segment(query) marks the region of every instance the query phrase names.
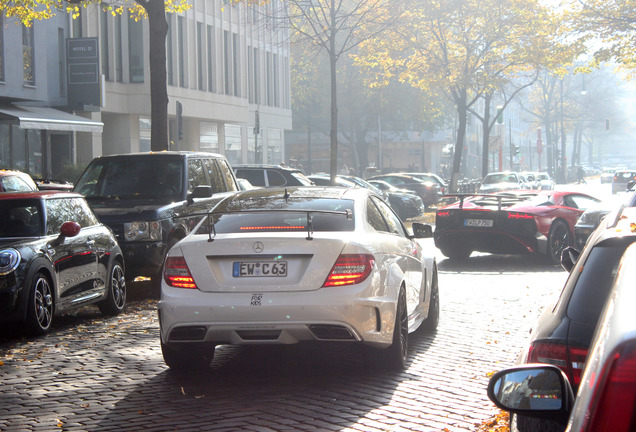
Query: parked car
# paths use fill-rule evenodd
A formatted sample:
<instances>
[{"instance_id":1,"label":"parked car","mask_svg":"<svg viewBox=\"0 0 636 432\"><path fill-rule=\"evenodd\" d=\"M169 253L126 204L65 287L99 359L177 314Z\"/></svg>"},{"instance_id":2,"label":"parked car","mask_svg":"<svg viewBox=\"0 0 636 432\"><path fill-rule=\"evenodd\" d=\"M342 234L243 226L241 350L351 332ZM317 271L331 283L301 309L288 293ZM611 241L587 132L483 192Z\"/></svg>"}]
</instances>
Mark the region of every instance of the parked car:
<instances>
[{"instance_id":1,"label":"parked car","mask_svg":"<svg viewBox=\"0 0 636 432\"><path fill-rule=\"evenodd\" d=\"M237 178L237 182L238 186L241 191L254 189L259 187L253 186L247 179Z\"/></svg>"},{"instance_id":2,"label":"parked car","mask_svg":"<svg viewBox=\"0 0 636 432\"><path fill-rule=\"evenodd\" d=\"M184 152L155 152L127 154L98 157L90 163L76 184L74 191L84 195L99 219L113 230L124 253L127 264L126 275L128 279L144 276L153 278L158 290L161 277L161 269L166 253L177 241L186 236L202 217L197 214L207 211L223 198L238 191L239 187L227 160L223 156L209 153Z\"/></svg>"},{"instance_id":3,"label":"parked car","mask_svg":"<svg viewBox=\"0 0 636 432\"><path fill-rule=\"evenodd\" d=\"M547 256L549 260L555 264L559 262L562 249L574 243L574 225L584 211L599 200L591 196L577 192L561 191L519 191L515 193L510 191L491 194L458 194L458 202L437 210L434 239L436 245L444 255L452 259L466 259L473 251L486 252L496 254L514 254L537 253Z\"/></svg>"},{"instance_id":4,"label":"parked car","mask_svg":"<svg viewBox=\"0 0 636 432\"><path fill-rule=\"evenodd\" d=\"M284 167L277 165L268 165L258 164L256 165L233 165L234 173L238 177L247 179L252 185L262 187L297 186L311 186L313 184L300 169L294 168Z\"/></svg>"},{"instance_id":5,"label":"parked car","mask_svg":"<svg viewBox=\"0 0 636 432\"><path fill-rule=\"evenodd\" d=\"M524 186L523 181L519 174L515 172L497 172L488 174L485 176L480 187L479 186L478 192L483 193L489 193L512 190L527 189Z\"/></svg>"},{"instance_id":6,"label":"parked car","mask_svg":"<svg viewBox=\"0 0 636 432\"><path fill-rule=\"evenodd\" d=\"M534 420L539 427L533 431L544 431L543 424L555 425L554 431L581 432L598 432L602 431L623 432L634 431L634 414L636 407L636 316L633 312L633 306L636 302L636 292L633 288L636 275L636 245L631 244L623 255L611 290L607 290L606 297L598 308L602 311L593 337L575 401L571 379L553 364L530 364L502 370L492 376L488 386L488 396L498 407L511 413L514 417L523 416Z\"/></svg>"},{"instance_id":7,"label":"parked car","mask_svg":"<svg viewBox=\"0 0 636 432\"><path fill-rule=\"evenodd\" d=\"M524 180L523 188L528 189L536 190L540 189L540 181L537 177L536 173L532 172L524 172L520 173L523 176Z\"/></svg>"},{"instance_id":8,"label":"parked car","mask_svg":"<svg viewBox=\"0 0 636 432\"><path fill-rule=\"evenodd\" d=\"M25 192L0 194L0 300L0 321L23 323L25 332L32 335L40 335L49 331L54 318L57 314L95 303L104 315L117 315L124 309L126 304L126 284L124 278L124 257L111 230L99 222L82 196L70 193L29 191Z\"/></svg>"},{"instance_id":9,"label":"parked car","mask_svg":"<svg viewBox=\"0 0 636 432\"><path fill-rule=\"evenodd\" d=\"M443 194L447 193L448 186L446 182L438 175L433 173L406 172L402 174L404 174L412 176L417 178L423 181L436 183L438 185L440 193Z\"/></svg>"},{"instance_id":10,"label":"parked car","mask_svg":"<svg viewBox=\"0 0 636 432\"><path fill-rule=\"evenodd\" d=\"M619 192L623 192L627 191L628 185L636 180L636 171L628 170L620 170L615 172L612 182L612 193L615 194Z\"/></svg>"},{"instance_id":11,"label":"parked car","mask_svg":"<svg viewBox=\"0 0 636 432\"><path fill-rule=\"evenodd\" d=\"M415 239L432 236L431 226L415 223L411 236L398 217L380 197L364 188L291 187L246 191L223 201L201 222L195 231L171 249L166 260L159 308L161 345L165 362L172 368L189 370L208 366L213 357L215 345L289 344L304 341L333 341L355 343L368 347L371 355L390 368L403 369L407 364L409 333L422 326L431 329L436 328L439 315L439 299L436 263L432 251L425 251Z\"/></svg>"},{"instance_id":12,"label":"parked car","mask_svg":"<svg viewBox=\"0 0 636 432\"><path fill-rule=\"evenodd\" d=\"M436 182L432 181L423 181L415 177L403 174L385 174L372 177L366 180L382 180L398 188L410 190L421 198L425 206L428 207L437 204L439 199L440 189Z\"/></svg>"},{"instance_id":13,"label":"parked car","mask_svg":"<svg viewBox=\"0 0 636 432\"><path fill-rule=\"evenodd\" d=\"M542 172L538 172L535 177L538 179L539 183L539 189L542 190L553 190L555 185L555 184L554 180L550 177L548 173Z\"/></svg>"},{"instance_id":14,"label":"parked car","mask_svg":"<svg viewBox=\"0 0 636 432\"><path fill-rule=\"evenodd\" d=\"M615 168L603 168L603 169L600 176L600 182L604 184L607 183L612 183L614 176L614 174L617 169Z\"/></svg>"},{"instance_id":15,"label":"parked car","mask_svg":"<svg viewBox=\"0 0 636 432\"><path fill-rule=\"evenodd\" d=\"M518 358L518 364L535 363L548 363L561 368L576 392L581 381L582 370L587 358L594 331L617 273L620 261L626 249L636 241L636 232L632 228L636 222L636 207L618 209L608 214L594 232L581 252L573 248L564 249L562 260L564 267L571 273L560 295L554 304L549 305L532 328L528 345ZM539 430L546 431L559 430L558 426L545 421L540 421L522 416L513 419L513 427L522 432Z\"/></svg>"},{"instance_id":16,"label":"parked car","mask_svg":"<svg viewBox=\"0 0 636 432\"><path fill-rule=\"evenodd\" d=\"M26 192L39 190L35 182L29 174L15 170L0 170L0 192Z\"/></svg>"},{"instance_id":17,"label":"parked car","mask_svg":"<svg viewBox=\"0 0 636 432\"><path fill-rule=\"evenodd\" d=\"M397 188L382 180L369 180L369 183L381 191L386 196L385 201L387 202L403 221L422 215L426 211L426 207L420 197L411 192L410 190Z\"/></svg>"},{"instance_id":18,"label":"parked car","mask_svg":"<svg viewBox=\"0 0 636 432\"><path fill-rule=\"evenodd\" d=\"M332 186L331 182L330 175L326 174L315 174L307 176L308 179L312 181L314 185L321 186ZM339 176L335 176L335 186L344 187L358 187L355 183L349 180L343 178Z\"/></svg>"},{"instance_id":19,"label":"parked car","mask_svg":"<svg viewBox=\"0 0 636 432\"><path fill-rule=\"evenodd\" d=\"M580 251L584 247L585 243L591 234L598 226L604 217L613 210L618 210L621 206L628 207L632 207L636 206L636 193L633 187L626 198L622 195L612 195L608 198L588 208L580 217L575 225L575 245Z\"/></svg>"}]
</instances>

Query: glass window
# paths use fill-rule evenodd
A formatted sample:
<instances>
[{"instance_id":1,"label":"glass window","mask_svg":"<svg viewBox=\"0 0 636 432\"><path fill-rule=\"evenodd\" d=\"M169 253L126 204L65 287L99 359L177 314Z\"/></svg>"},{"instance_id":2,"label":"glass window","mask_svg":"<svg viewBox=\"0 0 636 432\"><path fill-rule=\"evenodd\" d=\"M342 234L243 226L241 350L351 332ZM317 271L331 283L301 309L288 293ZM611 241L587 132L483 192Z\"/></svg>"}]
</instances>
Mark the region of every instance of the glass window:
<instances>
[{"instance_id":1,"label":"glass window","mask_svg":"<svg viewBox=\"0 0 636 432\"><path fill-rule=\"evenodd\" d=\"M4 82L5 80L4 61L4 16L0 14L0 82Z\"/></svg>"},{"instance_id":2,"label":"glass window","mask_svg":"<svg viewBox=\"0 0 636 432\"><path fill-rule=\"evenodd\" d=\"M241 159L242 139L241 131L241 127L236 125L231 125L225 124L225 154L227 158L230 162L232 164L240 163Z\"/></svg>"},{"instance_id":3,"label":"glass window","mask_svg":"<svg viewBox=\"0 0 636 432\"><path fill-rule=\"evenodd\" d=\"M206 170L203 165L202 161L199 159L192 159L188 161L188 191L194 191L195 187L209 184L207 178L206 174Z\"/></svg>"},{"instance_id":4,"label":"glass window","mask_svg":"<svg viewBox=\"0 0 636 432\"><path fill-rule=\"evenodd\" d=\"M242 169L238 168L235 175L239 178L243 178L249 181L252 185L257 186L265 186L265 181L264 179L265 171L260 169Z\"/></svg>"},{"instance_id":5,"label":"glass window","mask_svg":"<svg viewBox=\"0 0 636 432\"><path fill-rule=\"evenodd\" d=\"M231 91L231 61L230 57L232 52L231 49L231 42L230 35L228 31L224 31L224 93L228 95L232 94Z\"/></svg>"},{"instance_id":6,"label":"glass window","mask_svg":"<svg viewBox=\"0 0 636 432\"><path fill-rule=\"evenodd\" d=\"M286 185L287 182L284 176L278 172L274 170L267 170L267 173L268 183L270 187L277 186L282 186Z\"/></svg>"},{"instance_id":7,"label":"glass window","mask_svg":"<svg viewBox=\"0 0 636 432\"><path fill-rule=\"evenodd\" d=\"M5 200L0 203L0 237L15 237L36 236L41 235L41 221L38 202L34 200Z\"/></svg>"},{"instance_id":8,"label":"glass window","mask_svg":"<svg viewBox=\"0 0 636 432\"><path fill-rule=\"evenodd\" d=\"M204 61L204 46L203 23L197 22L197 70L198 90L205 90L204 85L205 80Z\"/></svg>"},{"instance_id":9,"label":"glass window","mask_svg":"<svg viewBox=\"0 0 636 432\"><path fill-rule=\"evenodd\" d=\"M23 78L25 84L35 85L35 74L34 31L34 23L28 27L22 25L23 65Z\"/></svg>"},{"instance_id":10,"label":"glass window","mask_svg":"<svg viewBox=\"0 0 636 432\"><path fill-rule=\"evenodd\" d=\"M2 192L26 192L35 190L25 181L17 176L5 176L0 178L0 183L2 187Z\"/></svg>"},{"instance_id":11,"label":"glass window","mask_svg":"<svg viewBox=\"0 0 636 432\"><path fill-rule=\"evenodd\" d=\"M28 173L34 177L43 177L43 158L41 134L41 130L28 129L27 133L29 162L28 167Z\"/></svg>"},{"instance_id":12,"label":"glass window","mask_svg":"<svg viewBox=\"0 0 636 432\"><path fill-rule=\"evenodd\" d=\"M402 224L400 220L394 212L390 209L388 205L378 198L376 197L370 197L373 201L382 215L388 227L388 232L402 236L406 238L406 233Z\"/></svg>"},{"instance_id":13,"label":"glass window","mask_svg":"<svg viewBox=\"0 0 636 432\"><path fill-rule=\"evenodd\" d=\"M215 36L214 27L207 25L207 63L208 69L207 73L208 83L208 91L215 92L217 91L216 86L216 40Z\"/></svg>"},{"instance_id":14,"label":"glass window","mask_svg":"<svg viewBox=\"0 0 636 432\"><path fill-rule=\"evenodd\" d=\"M388 228L380 212L376 206L371 199L368 199L367 204L367 220L370 225L377 231L384 232L388 232Z\"/></svg>"},{"instance_id":15,"label":"glass window","mask_svg":"<svg viewBox=\"0 0 636 432\"><path fill-rule=\"evenodd\" d=\"M216 161L220 169L219 170L219 174L223 176L227 189L224 190L231 191L239 191L238 187L235 183L233 174L231 168L226 160L219 159Z\"/></svg>"},{"instance_id":16,"label":"glass window","mask_svg":"<svg viewBox=\"0 0 636 432\"><path fill-rule=\"evenodd\" d=\"M13 125L11 126L12 132L12 159L11 168L19 170L27 173L26 164L26 135L25 130L19 128L18 126Z\"/></svg>"},{"instance_id":17,"label":"glass window","mask_svg":"<svg viewBox=\"0 0 636 432\"><path fill-rule=\"evenodd\" d=\"M283 160L282 149L282 131L279 129L275 129L269 128L267 136L267 152L268 162L275 163Z\"/></svg>"},{"instance_id":18,"label":"glass window","mask_svg":"<svg viewBox=\"0 0 636 432\"><path fill-rule=\"evenodd\" d=\"M185 20L184 16L177 16L178 47L178 57L179 87L186 87L186 73L185 69L186 65L185 63L186 47Z\"/></svg>"},{"instance_id":19,"label":"glass window","mask_svg":"<svg viewBox=\"0 0 636 432\"><path fill-rule=\"evenodd\" d=\"M83 228L93 226L99 223L83 198L60 198L58 199L49 199L45 201L47 220L47 235L57 235L63 223L71 221L76 222Z\"/></svg>"},{"instance_id":20,"label":"glass window","mask_svg":"<svg viewBox=\"0 0 636 432\"><path fill-rule=\"evenodd\" d=\"M200 130L200 150L206 152L219 153L219 144L217 128L217 124L210 122L205 122L201 121L199 126Z\"/></svg>"},{"instance_id":21,"label":"glass window","mask_svg":"<svg viewBox=\"0 0 636 432\"><path fill-rule=\"evenodd\" d=\"M0 169L7 169L11 167L10 152L10 137L11 125L0 125Z\"/></svg>"},{"instance_id":22,"label":"glass window","mask_svg":"<svg viewBox=\"0 0 636 432\"><path fill-rule=\"evenodd\" d=\"M130 16L128 20L129 64L129 79L131 83L144 83L144 64L143 41L143 26L142 21L136 21L132 18Z\"/></svg>"},{"instance_id":23,"label":"glass window","mask_svg":"<svg viewBox=\"0 0 636 432\"><path fill-rule=\"evenodd\" d=\"M109 41L108 16L111 13L101 8L100 13L100 17L101 35L100 39L101 45L101 53L102 73L107 81L111 81L110 70Z\"/></svg>"},{"instance_id":24,"label":"glass window","mask_svg":"<svg viewBox=\"0 0 636 432\"><path fill-rule=\"evenodd\" d=\"M115 59L116 63L115 68L116 78L117 82L123 82L123 54L122 31L122 16L117 14L114 18L115 24Z\"/></svg>"},{"instance_id":25,"label":"glass window","mask_svg":"<svg viewBox=\"0 0 636 432\"><path fill-rule=\"evenodd\" d=\"M167 13L166 17L168 25L168 30L166 39L167 77L167 81L169 85L174 85L173 55L173 50L174 34L173 25L174 15L171 13Z\"/></svg>"},{"instance_id":26,"label":"glass window","mask_svg":"<svg viewBox=\"0 0 636 432\"><path fill-rule=\"evenodd\" d=\"M139 135L140 133L139 150L142 152L146 152L151 151L151 120L146 118L140 118L139 121Z\"/></svg>"},{"instance_id":27,"label":"glass window","mask_svg":"<svg viewBox=\"0 0 636 432\"><path fill-rule=\"evenodd\" d=\"M240 81L239 76L240 66L239 41L238 34L234 33L232 35L232 43L233 79L233 91L234 96L241 97L240 86Z\"/></svg>"}]
</instances>

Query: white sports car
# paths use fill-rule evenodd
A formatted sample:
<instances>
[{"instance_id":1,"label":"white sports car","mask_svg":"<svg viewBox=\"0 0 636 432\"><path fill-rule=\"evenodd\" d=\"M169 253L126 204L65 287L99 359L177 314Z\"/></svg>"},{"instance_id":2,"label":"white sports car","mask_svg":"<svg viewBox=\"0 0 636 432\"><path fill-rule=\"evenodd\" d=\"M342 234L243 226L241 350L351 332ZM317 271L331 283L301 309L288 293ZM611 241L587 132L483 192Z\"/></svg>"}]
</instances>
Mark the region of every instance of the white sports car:
<instances>
[{"instance_id":1,"label":"white sports car","mask_svg":"<svg viewBox=\"0 0 636 432\"><path fill-rule=\"evenodd\" d=\"M242 192L219 203L190 234L171 249L166 258L159 311L162 354L167 365L174 369L208 368L216 345L291 344L301 341L336 341L364 343L385 366L398 370L406 367L409 333L421 327L435 330L439 317L439 300L436 262L432 256L425 256L416 238L432 237L430 225L413 223L414 234L410 234L397 216L381 198L366 188L299 187L295 188L259 189Z\"/></svg>"}]
</instances>

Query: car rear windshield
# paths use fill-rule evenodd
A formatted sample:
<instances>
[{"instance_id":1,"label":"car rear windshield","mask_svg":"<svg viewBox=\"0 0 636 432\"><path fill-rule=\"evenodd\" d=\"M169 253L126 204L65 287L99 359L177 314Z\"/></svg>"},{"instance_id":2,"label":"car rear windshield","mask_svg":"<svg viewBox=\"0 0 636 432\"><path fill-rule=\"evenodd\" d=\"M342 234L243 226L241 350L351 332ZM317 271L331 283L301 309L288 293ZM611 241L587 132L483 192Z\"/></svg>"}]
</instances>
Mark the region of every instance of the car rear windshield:
<instances>
[{"instance_id":1,"label":"car rear windshield","mask_svg":"<svg viewBox=\"0 0 636 432\"><path fill-rule=\"evenodd\" d=\"M632 179L636 178L636 172L632 171L620 171L615 173L614 178L614 182L623 182L625 183L632 180Z\"/></svg>"},{"instance_id":2,"label":"car rear windshield","mask_svg":"<svg viewBox=\"0 0 636 432\"><path fill-rule=\"evenodd\" d=\"M567 314L573 320L594 323L598 321L609 292L617 273L621 258L626 248L636 240L636 236L628 236L626 237L609 239L594 246L587 259L576 282L572 295L568 305Z\"/></svg>"},{"instance_id":3,"label":"car rear windshield","mask_svg":"<svg viewBox=\"0 0 636 432\"><path fill-rule=\"evenodd\" d=\"M268 200L266 205L255 208L250 208L249 204L242 209L230 207L225 209L221 212L217 211L207 218L197 230L197 234L210 234L210 219L212 219L213 226L212 233L286 232L309 231L319 232L324 231L354 231L353 208L353 201L336 199L313 199L290 202L278 200Z\"/></svg>"},{"instance_id":4,"label":"car rear windshield","mask_svg":"<svg viewBox=\"0 0 636 432\"><path fill-rule=\"evenodd\" d=\"M118 198L151 199L180 200L183 193L183 163L179 158L171 159L163 158L137 158L96 160L90 165L76 184L75 191L84 195L88 198Z\"/></svg>"}]
</instances>

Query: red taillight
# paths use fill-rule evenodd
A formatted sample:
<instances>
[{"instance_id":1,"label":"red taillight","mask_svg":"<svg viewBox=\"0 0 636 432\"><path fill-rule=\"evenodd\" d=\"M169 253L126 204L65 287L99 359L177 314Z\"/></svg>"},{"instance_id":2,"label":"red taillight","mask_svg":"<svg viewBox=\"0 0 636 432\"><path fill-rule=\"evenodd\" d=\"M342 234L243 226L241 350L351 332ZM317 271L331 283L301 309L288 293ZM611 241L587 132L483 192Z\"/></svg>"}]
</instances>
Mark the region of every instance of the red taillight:
<instances>
[{"instance_id":1,"label":"red taillight","mask_svg":"<svg viewBox=\"0 0 636 432\"><path fill-rule=\"evenodd\" d=\"M445 211L438 211L437 214L438 217L442 217L449 216L450 212L447 210Z\"/></svg>"},{"instance_id":2,"label":"red taillight","mask_svg":"<svg viewBox=\"0 0 636 432\"><path fill-rule=\"evenodd\" d=\"M341 254L338 258L323 285L325 287L348 285L360 283L366 279L370 274L375 261L373 256L369 254Z\"/></svg>"},{"instance_id":3,"label":"red taillight","mask_svg":"<svg viewBox=\"0 0 636 432\"><path fill-rule=\"evenodd\" d=\"M532 219L535 217L534 216L530 214L520 213L508 213L508 219Z\"/></svg>"},{"instance_id":4,"label":"red taillight","mask_svg":"<svg viewBox=\"0 0 636 432\"><path fill-rule=\"evenodd\" d=\"M633 431L636 421L634 414L636 399L636 343L630 342L616 348L604 366L598 379L592 400L593 404L589 407L589 411L586 415L589 419L584 429L591 432L596 431L629 432ZM591 380L591 385L595 384Z\"/></svg>"},{"instance_id":5,"label":"red taillight","mask_svg":"<svg viewBox=\"0 0 636 432\"><path fill-rule=\"evenodd\" d=\"M581 376L585 361L588 353L588 349L577 347L571 347L569 348L565 345L555 343L535 341L530 348L528 358L528 363L548 363L559 367L567 375L569 380L575 387L579 385L581 380Z\"/></svg>"},{"instance_id":6,"label":"red taillight","mask_svg":"<svg viewBox=\"0 0 636 432\"><path fill-rule=\"evenodd\" d=\"M183 257L167 257L164 267L164 279L169 286L179 288L198 289L196 284Z\"/></svg>"}]
</instances>

